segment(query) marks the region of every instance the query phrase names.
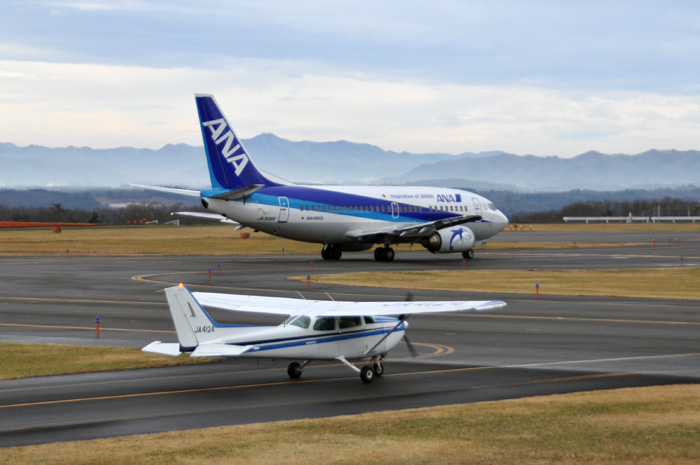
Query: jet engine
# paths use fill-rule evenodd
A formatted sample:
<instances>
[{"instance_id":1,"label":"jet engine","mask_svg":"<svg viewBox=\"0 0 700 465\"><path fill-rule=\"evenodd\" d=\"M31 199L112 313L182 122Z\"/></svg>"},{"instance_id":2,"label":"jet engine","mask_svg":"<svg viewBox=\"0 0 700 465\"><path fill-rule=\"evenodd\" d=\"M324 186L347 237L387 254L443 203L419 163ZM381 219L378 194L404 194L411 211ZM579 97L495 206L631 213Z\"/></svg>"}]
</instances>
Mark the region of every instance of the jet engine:
<instances>
[{"instance_id":1,"label":"jet engine","mask_svg":"<svg viewBox=\"0 0 700 465\"><path fill-rule=\"evenodd\" d=\"M426 239L420 242L431 252L436 253L447 253L466 252L472 249L475 243L475 237L473 232L470 228L462 226L448 228L442 229L434 233Z\"/></svg>"}]
</instances>

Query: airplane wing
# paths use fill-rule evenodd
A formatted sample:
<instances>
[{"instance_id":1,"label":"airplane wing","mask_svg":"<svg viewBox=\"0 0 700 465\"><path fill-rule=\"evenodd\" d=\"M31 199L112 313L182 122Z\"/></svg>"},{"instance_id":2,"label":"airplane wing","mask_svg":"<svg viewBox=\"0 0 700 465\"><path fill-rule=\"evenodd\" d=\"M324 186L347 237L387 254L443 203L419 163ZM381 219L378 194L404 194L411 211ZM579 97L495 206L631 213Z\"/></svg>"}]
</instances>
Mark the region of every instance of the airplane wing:
<instances>
[{"instance_id":1,"label":"airplane wing","mask_svg":"<svg viewBox=\"0 0 700 465\"><path fill-rule=\"evenodd\" d=\"M166 192L176 194L187 196L196 197L200 197L200 191L186 189L172 188L156 186L152 186L135 184L129 184L130 187L156 191Z\"/></svg>"},{"instance_id":2,"label":"airplane wing","mask_svg":"<svg viewBox=\"0 0 700 465\"><path fill-rule=\"evenodd\" d=\"M247 312L280 315L306 314L309 302L326 302L324 301L310 301L299 299L243 295L199 292L192 292L193 296L202 306L215 308L232 311Z\"/></svg>"},{"instance_id":3,"label":"airplane wing","mask_svg":"<svg viewBox=\"0 0 700 465\"><path fill-rule=\"evenodd\" d=\"M470 215L472 216L451 217L418 224L406 224L371 230L359 230L347 231L346 236L362 240L373 240L378 236L391 236L408 238L413 237L418 238L430 235L436 231L446 227L458 225L466 223L479 221L483 218L478 215Z\"/></svg>"},{"instance_id":4,"label":"airplane wing","mask_svg":"<svg viewBox=\"0 0 700 465\"><path fill-rule=\"evenodd\" d=\"M284 315L292 315L303 314L309 316L391 316L416 314L479 311L488 311L505 307L506 303L502 301L421 301L375 302L321 301L284 298L196 292L193 297L202 305L232 311L251 312L258 313Z\"/></svg>"}]
</instances>

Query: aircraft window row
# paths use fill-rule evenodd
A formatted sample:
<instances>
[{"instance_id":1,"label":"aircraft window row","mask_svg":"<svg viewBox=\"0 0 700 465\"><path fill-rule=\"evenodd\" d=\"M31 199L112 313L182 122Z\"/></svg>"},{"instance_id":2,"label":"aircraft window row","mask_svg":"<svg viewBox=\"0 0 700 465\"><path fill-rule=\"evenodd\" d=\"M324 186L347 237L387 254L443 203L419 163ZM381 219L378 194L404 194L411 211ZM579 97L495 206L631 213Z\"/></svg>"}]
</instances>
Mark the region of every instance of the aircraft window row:
<instances>
[{"instance_id":1,"label":"aircraft window row","mask_svg":"<svg viewBox=\"0 0 700 465\"><path fill-rule=\"evenodd\" d=\"M461 212L467 212L468 208L466 206L460 205L449 205L447 206L431 206L429 211L431 212L436 211L440 211Z\"/></svg>"},{"instance_id":2,"label":"aircraft window row","mask_svg":"<svg viewBox=\"0 0 700 465\"><path fill-rule=\"evenodd\" d=\"M359 327L363 326L363 319L366 324L371 324L376 323L376 319L371 316L366 316L362 317L358 316L351 316L347 317L319 317L315 322L313 326L313 330L320 331L331 331L336 329L336 320L338 323L338 329L342 330L350 328ZM295 316L290 318L283 324L290 324L299 326L303 328L308 328L310 323L310 318L306 316Z\"/></svg>"},{"instance_id":3,"label":"aircraft window row","mask_svg":"<svg viewBox=\"0 0 700 465\"><path fill-rule=\"evenodd\" d=\"M385 205L322 205L318 206L312 205L301 205L299 210L326 212L342 212L353 211L351 212L363 211L389 213L392 212L391 206ZM398 207L398 211L404 213L422 212L425 211L425 207L410 205L402 205Z\"/></svg>"}]
</instances>

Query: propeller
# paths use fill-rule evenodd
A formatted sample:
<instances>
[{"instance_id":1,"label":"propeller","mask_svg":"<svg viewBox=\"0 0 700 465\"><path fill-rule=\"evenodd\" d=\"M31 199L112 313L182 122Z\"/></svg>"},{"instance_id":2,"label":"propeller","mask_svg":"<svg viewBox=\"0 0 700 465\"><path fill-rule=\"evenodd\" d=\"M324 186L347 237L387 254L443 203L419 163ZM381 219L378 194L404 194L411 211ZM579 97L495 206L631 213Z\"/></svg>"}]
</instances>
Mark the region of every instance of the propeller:
<instances>
[{"instance_id":1,"label":"propeller","mask_svg":"<svg viewBox=\"0 0 700 465\"><path fill-rule=\"evenodd\" d=\"M418 356L418 352L408 338L405 332L404 333L403 339L412 357L414 358Z\"/></svg>"},{"instance_id":2,"label":"propeller","mask_svg":"<svg viewBox=\"0 0 700 465\"><path fill-rule=\"evenodd\" d=\"M418 352L408 338L406 332L404 332L403 340L407 347L412 357L414 358L418 356ZM408 291L405 297L405 301L412 301L414 297L412 293ZM404 321L407 317L403 317Z\"/></svg>"}]
</instances>

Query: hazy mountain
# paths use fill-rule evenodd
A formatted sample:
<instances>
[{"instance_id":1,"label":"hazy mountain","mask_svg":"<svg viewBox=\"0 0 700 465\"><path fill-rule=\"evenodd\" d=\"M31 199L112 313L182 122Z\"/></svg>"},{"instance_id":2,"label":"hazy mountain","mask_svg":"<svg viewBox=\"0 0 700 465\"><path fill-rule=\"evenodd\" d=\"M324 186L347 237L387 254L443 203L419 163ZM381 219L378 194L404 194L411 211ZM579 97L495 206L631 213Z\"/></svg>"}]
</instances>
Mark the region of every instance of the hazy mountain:
<instances>
[{"instance_id":1,"label":"hazy mountain","mask_svg":"<svg viewBox=\"0 0 700 465\"><path fill-rule=\"evenodd\" d=\"M467 184L471 180L511 184L525 190L556 191L575 189L608 190L618 190L634 188L653 188L675 186L697 183L700 170L700 151L651 150L637 155L608 155L591 151L572 158L527 156L521 156L504 153L496 154L486 158L457 158L422 165L391 181L399 183L412 182L443 177L448 173L451 178L460 173Z\"/></svg>"},{"instance_id":2,"label":"hazy mountain","mask_svg":"<svg viewBox=\"0 0 700 465\"><path fill-rule=\"evenodd\" d=\"M420 154L387 151L375 146L344 141L330 142L292 142L268 133L243 141L259 168L291 181L338 184L419 184L482 189L541 191L560 191L574 189L610 190L668 187L697 183L697 175L700 171L700 151L653 150L635 155L608 155L590 151L573 158L522 156L500 152L452 155L442 153ZM100 186L111 187L134 183L203 188L210 186L203 148L183 144L167 145L158 150L124 147L109 149L93 149L86 147L51 148L39 146L20 147L9 143L0 143L0 187Z\"/></svg>"}]
</instances>

